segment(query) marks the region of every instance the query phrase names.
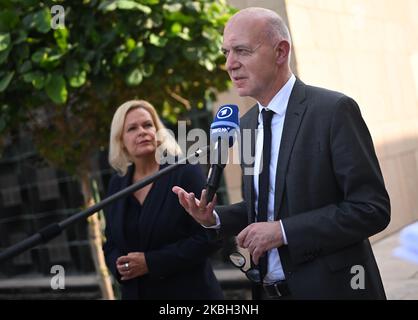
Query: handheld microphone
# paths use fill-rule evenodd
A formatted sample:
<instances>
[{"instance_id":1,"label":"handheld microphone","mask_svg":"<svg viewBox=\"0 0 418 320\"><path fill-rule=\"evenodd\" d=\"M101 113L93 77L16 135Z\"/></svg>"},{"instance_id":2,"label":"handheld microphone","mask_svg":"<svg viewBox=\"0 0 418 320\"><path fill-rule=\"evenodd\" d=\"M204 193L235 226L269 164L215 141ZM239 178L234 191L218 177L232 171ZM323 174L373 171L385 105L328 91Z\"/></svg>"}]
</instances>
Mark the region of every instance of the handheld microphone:
<instances>
[{"instance_id":1,"label":"handheld microphone","mask_svg":"<svg viewBox=\"0 0 418 320\"><path fill-rule=\"evenodd\" d=\"M226 164L228 147L231 147L234 143L239 132L239 110L237 105L224 105L220 107L210 128L210 140L215 145L216 155L216 160L211 162L213 163L209 172L206 188L206 197L207 203L211 202L219 186L223 170ZM211 156L211 160L215 157Z\"/></svg>"}]
</instances>

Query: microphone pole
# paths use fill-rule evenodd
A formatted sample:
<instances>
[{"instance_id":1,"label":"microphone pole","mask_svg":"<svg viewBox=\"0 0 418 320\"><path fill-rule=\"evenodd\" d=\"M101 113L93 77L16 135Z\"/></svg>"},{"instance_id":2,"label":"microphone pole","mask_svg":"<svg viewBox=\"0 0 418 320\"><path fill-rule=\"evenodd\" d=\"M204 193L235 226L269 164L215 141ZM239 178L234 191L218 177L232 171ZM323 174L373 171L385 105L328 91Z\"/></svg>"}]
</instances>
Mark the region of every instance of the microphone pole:
<instances>
[{"instance_id":1,"label":"microphone pole","mask_svg":"<svg viewBox=\"0 0 418 320\"><path fill-rule=\"evenodd\" d=\"M174 164L170 165L154 174L137 182L126 188L114 194L94 205L60 222L51 224L42 229L35 234L8 248L1 252L0 253L0 263L25 251L35 246L40 243L45 243L49 241L60 234L64 229L102 209L110 203L135 191L151 183L162 176L167 174L183 164L186 163L192 159L201 157L207 153L209 149L209 145L186 157Z\"/></svg>"}]
</instances>

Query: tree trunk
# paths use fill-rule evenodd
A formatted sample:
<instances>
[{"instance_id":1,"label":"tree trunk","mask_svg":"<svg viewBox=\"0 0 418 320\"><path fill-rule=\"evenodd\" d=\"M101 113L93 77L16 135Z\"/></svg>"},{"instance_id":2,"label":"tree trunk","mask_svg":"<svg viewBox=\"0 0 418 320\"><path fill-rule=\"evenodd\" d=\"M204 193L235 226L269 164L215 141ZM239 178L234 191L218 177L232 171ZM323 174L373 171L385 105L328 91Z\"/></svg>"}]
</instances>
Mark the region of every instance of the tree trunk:
<instances>
[{"instance_id":1,"label":"tree trunk","mask_svg":"<svg viewBox=\"0 0 418 320\"><path fill-rule=\"evenodd\" d=\"M112 284L111 278L107 267L105 261L104 254L102 248L102 235L98 213L95 213L88 218L89 242L100 287L103 299L110 300L115 300ZM92 192L92 190L88 176L85 174L81 176L81 180L82 190L86 207L89 207L95 204L94 198Z\"/></svg>"}]
</instances>

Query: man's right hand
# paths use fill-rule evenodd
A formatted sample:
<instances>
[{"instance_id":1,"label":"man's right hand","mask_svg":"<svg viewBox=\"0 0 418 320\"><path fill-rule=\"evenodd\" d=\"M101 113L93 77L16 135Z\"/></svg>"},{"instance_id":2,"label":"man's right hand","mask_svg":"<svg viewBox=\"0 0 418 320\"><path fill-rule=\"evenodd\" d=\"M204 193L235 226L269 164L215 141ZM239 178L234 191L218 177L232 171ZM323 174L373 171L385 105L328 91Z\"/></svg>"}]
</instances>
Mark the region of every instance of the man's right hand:
<instances>
[{"instance_id":1,"label":"man's right hand","mask_svg":"<svg viewBox=\"0 0 418 320\"><path fill-rule=\"evenodd\" d=\"M216 219L213 212L214 208L216 204L216 194L212 201L208 205L206 202L206 190L202 190L201 200L196 199L194 193L188 193L180 187L174 186L172 189L173 192L177 194L180 203L189 214L200 224L206 227L214 226L216 223Z\"/></svg>"}]
</instances>

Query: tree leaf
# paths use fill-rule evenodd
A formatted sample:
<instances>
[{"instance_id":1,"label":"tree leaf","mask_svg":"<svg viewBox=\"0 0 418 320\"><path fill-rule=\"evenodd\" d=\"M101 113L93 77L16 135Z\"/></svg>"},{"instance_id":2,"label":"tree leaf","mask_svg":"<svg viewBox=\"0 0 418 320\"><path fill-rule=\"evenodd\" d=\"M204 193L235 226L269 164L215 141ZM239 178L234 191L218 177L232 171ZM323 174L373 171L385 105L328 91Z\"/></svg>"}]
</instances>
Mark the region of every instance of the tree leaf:
<instances>
[{"instance_id":1,"label":"tree leaf","mask_svg":"<svg viewBox=\"0 0 418 320\"><path fill-rule=\"evenodd\" d=\"M45 89L47 94L52 101L58 104L61 104L66 102L68 95L66 84L65 80L63 76L57 74L53 74L47 82Z\"/></svg>"},{"instance_id":2,"label":"tree leaf","mask_svg":"<svg viewBox=\"0 0 418 320\"><path fill-rule=\"evenodd\" d=\"M182 6L182 4L180 3L174 3L172 4L165 4L163 5L163 9L169 12L175 13L173 12L179 12L181 10Z\"/></svg>"},{"instance_id":3,"label":"tree leaf","mask_svg":"<svg viewBox=\"0 0 418 320\"><path fill-rule=\"evenodd\" d=\"M180 33L182 30L182 25L180 23L176 22L172 24L171 28L171 32L176 35Z\"/></svg>"},{"instance_id":4,"label":"tree leaf","mask_svg":"<svg viewBox=\"0 0 418 320\"><path fill-rule=\"evenodd\" d=\"M38 31L42 33L46 33L50 31L51 29L51 15L50 11L46 8L42 10L41 10L36 13L34 17L35 21L35 27Z\"/></svg>"},{"instance_id":5,"label":"tree leaf","mask_svg":"<svg viewBox=\"0 0 418 320\"><path fill-rule=\"evenodd\" d=\"M71 78L69 78L69 82L71 87L81 87L86 81L86 76L87 74L85 70L78 70L76 73L75 72Z\"/></svg>"},{"instance_id":6,"label":"tree leaf","mask_svg":"<svg viewBox=\"0 0 418 320\"><path fill-rule=\"evenodd\" d=\"M186 59L191 61L196 60L199 58L198 52L197 48L193 47L184 47L182 51Z\"/></svg>"},{"instance_id":7,"label":"tree leaf","mask_svg":"<svg viewBox=\"0 0 418 320\"><path fill-rule=\"evenodd\" d=\"M58 53L57 49L56 48L52 49L48 47L44 48L41 48L32 54L31 58L32 62L33 62L39 65L44 68L53 68L57 66L60 62L60 58L65 54L63 53Z\"/></svg>"},{"instance_id":8,"label":"tree leaf","mask_svg":"<svg viewBox=\"0 0 418 320\"><path fill-rule=\"evenodd\" d=\"M5 10L0 11L0 32L9 31L13 31L19 23L19 19L16 10L5 9Z\"/></svg>"},{"instance_id":9,"label":"tree leaf","mask_svg":"<svg viewBox=\"0 0 418 320\"><path fill-rule=\"evenodd\" d=\"M50 11L46 8L40 10L30 14L24 17L23 22L28 28L34 28L38 31L42 33L46 33L50 31L51 29L50 23L51 21L51 15Z\"/></svg>"},{"instance_id":10,"label":"tree leaf","mask_svg":"<svg viewBox=\"0 0 418 320\"><path fill-rule=\"evenodd\" d=\"M13 77L15 72L13 70L12 72L8 72L1 80L0 78L0 92L4 91L7 88Z\"/></svg>"},{"instance_id":11,"label":"tree leaf","mask_svg":"<svg viewBox=\"0 0 418 320\"><path fill-rule=\"evenodd\" d=\"M150 43L154 45L155 46L160 47L164 47L169 39L165 38L159 36L155 34L151 34L149 40L150 38Z\"/></svg>"},{"instance_id":12,"label":"tree leaf","mask_svg":"<svg viewBox=\"0 0 418 320\"><path fill-rule=\"evenodd\" d=\"M0 33L0 51L4 51L5 50L9 47L10 43L10 34L8 33Z\"/></svg>"},{"instance_id":13,"label":"tree leaf","mask_svg":"<svg viewBox=\"0 0 418 320\"><path fill-rule=\"evenodd\" d=\"M141 2L146 5L152 5L159 4L160 2L160 0L142 0Z\"/></svg>"},{"instance_id":14,"label":"tree leaf","mask_svg":"<svg viewBox=\"0 0 418 320\"><path fill-rule=\"evenodd\" d=\"M135 10L133 9L139 10L147 14L150 14L152 11L150 7L143 5L134 1L126 0L118 0L117 2L117 6L119 9L126 10Z\"/></svg>"},{"instance_id":15,"label":"tree leaf","mask_svg":"<svg viewBox=\"0 0 418 320\"><path fill-rule=\"evenodd\" d=\"M22 65L18 67L18 72L21 73L25 73L29 71L32 67L32 64L30 60L26 60Z\"/></svg>"},{"instance_id":16,"label":"tree leaf","mask_svg":"<svg viewBox=\"0 0 418 320\"><path fill-rule=\"evenodd\" d=\"M99 5L98 9L106 12L115 10L117 7L116 1L112 0L108 1L104 1Z\"/></svg>"},{"instance_id":17,"label":"tree leaf","mask_svg":"<svg viewBox=\"0 0 418 320\"><path fill-rule=\"evenodd\" d=\"M59 28L55 30L54 31L54 37L58 46L61 50L62 52L66 52L68 49L68 44L67 40L69 36L69 33L67 28Z\"/></svg>"},{"instance_id":18,"label":"tree leaf","mask_svg":"<svg viewBox=\"0 0 418 320\"><path fill-rule=\"evenodd\" d=\"M130 52L128 60L132 63L138 62L145 54L145 49L142 45L142 44L138 43L136 47Z\"/></svg>"},{"instance_id":19,"label":"tree leaf","mask_svg":"<svg viewBox=\"0 0 418 320\"><path fill-rule=\"evenodd\" d=\"M141 72L138 68L135 68L129 73L126 79L126 83L131 86L134 86L139 84L142 82L143 76Z\"/></svg>"},{"instance_id":20,"label":"tree leaf","mask_svg":"<svg viewBox=\"0 0 418 320\"><path fill-rule=\"evenodd\" d=\"M166 20L180 23L183 25L192 25L195 21L196 23L196 18L191 15L185 14L175 8L179 6L181 7L181 5L179 4L175 4L173 5L166 5L165 4L164 9L168 8L163 13L164 16Z\"/></svg>"},{"instance_id":21,"label":"tree leaf","mask_svg":"<svg viewBox=\"0 0 418 320\"><path fill-rule=\"evenodd\" d=\"M47 59L48 53L52 50L49 48L41 48L32 54L31 59L34 63L40 64L43 61Z\"/></svg>"},{"instance_id":22,"label":"tree leaf","mask_svg":"<svg viewBox=\"0 0 418 320\"><path fill-rule=\"evenodd\" d=\"M149 77L153 74L154 70L154 65L152 64L142 64L141 67L141 73L142 73L144 77Z\"/></svg>"},{"instance_id":23,"label":"tree leaf","mask_svg":"<svg viewBox=\"0 0 418 320\"><path fill-rule=\"evenodd\" d=\"M0 64L1 64L6 61L11 50L11 48L10 46L7 50L0 52Z\"/></svg>"},{"instance_id":24,"label":"tree leaf","mask_svg":"<svg viewBox=\"0 0 418 320\"><path fill-rule=\"evenodd\" d=\"M181 30L183 31L178 34L178 37L182 38L182 39L187 41L191 41L192 39L189 34L190 30L190 29L186 27Z\"/></svg>"},{"instance_id":25,"label":"tree leaf","mask_svg":"<svg viewBox=\"0 0 418 320\"><path fill-rule=\"evenodd\" d=\"M14 45L20 44L21 43L25 41L26 41L28 35L27 34L24 30L19 30L19 34L17 38L13 41Z\"/></svg>"},{"instance_id":26,"label":"tree leaf","mask_svg":"<svg viewBox=\"0 0 418 320\"><path fill-rule=\"evenodd\" d=\"M134 39L130 38L129 38L125 40L125 45L128 52L132 51L135 48L136 44Z\"/></svg>"},{"instance_id":27,"label":"tree leaf","mask_svg":"<svg viewBox=\"0 0 418 320\"><path fill-rule=\"evenodd\" d=\"M111 0L109 1L105 1L100 4L98 8L98 9L106 12L110 11L114 11L115 9L128 10L139 10L149 15L152 11L150 7L141 4L134 1L128 0Z\"/></svg>"},{"instance_id":28,"label":"tree leaf","mask_svg":"<svg viewBox=\"0 0 418 320\"><path fill-rule=\"evenodd\" d=\"M30 50L28 45L25 43L22 44L17 46L15 46L14 55L15 60L20 62L21 64L21 61L26 59L29 58L29 54L30 54L29 50Z\"/></svg>"},{"instance_id":29,"label":"tree leaf","mask_svg":"<svg viewBox=\"0 0 418 320\"><path fill-rule=\"evenodd\" d=\"M209 59L205 59L204 61L204 65L208 71L213 71L215 68L215 64L211 61Z\"/></svg>"},{"instance_id":30,"label":"tree leaf","mask_svg":"<svg viewBox=\"0 0 418 320\"><path fill-rule=\"evenodd\" d=\"M24 73L23 80L26 82L30 82L37 90L42 89L45 85L45 77L43 73L39 71L32 71L34 72L29 72L25 74Z\"/></svg>"},{"instance_id":31,"label":"tree leaf","mask_svg":"<svg viewBox=\"0 0 418 320\"><path fill-rule=\"evenodd\" d=\"M125 51L121 51L121 52L116 53L112 60L112 62L115 66L119 66L118 67L122 65L125 59L125 58L130 54Z\"/></svg>"},{"instance_id":32,"label":"tree leaf","mask_svg":"<svg viewBox=\"0 0 418 320\"><path fill-rule=\"evenodd\" d=\"M196 1L191 1L193 2L188 2L185 4L186 8L189 8L187 9L192 10L196 12L201 12L202 10L201 3L200 3Z\"/></svg>"}]
</instances>

